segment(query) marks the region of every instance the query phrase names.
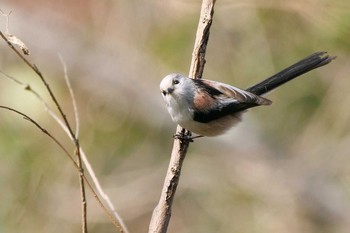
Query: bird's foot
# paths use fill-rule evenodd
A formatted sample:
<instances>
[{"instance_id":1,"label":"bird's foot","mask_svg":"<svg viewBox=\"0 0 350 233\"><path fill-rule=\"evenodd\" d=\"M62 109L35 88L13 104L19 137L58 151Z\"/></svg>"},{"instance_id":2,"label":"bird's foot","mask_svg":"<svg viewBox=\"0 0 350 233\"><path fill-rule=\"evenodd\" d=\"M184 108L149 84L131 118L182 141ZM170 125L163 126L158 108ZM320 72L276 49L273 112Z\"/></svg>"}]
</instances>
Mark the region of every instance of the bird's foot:
<instances>
[{"instance_id":1,"label":"bird's foot","mask_svg":"<svg viewBox=\"0 0 350 233\"><path fill-rule=\"evenodd\" d=\"M204 136L199 135L195 136L193 136L189 133L190 134L186 133L188 134L181 132L180 133L174 134L173 137L175 139L177 139L190 142L194 142L194 139L200 138Z\"/></svg>"}]
</instances>

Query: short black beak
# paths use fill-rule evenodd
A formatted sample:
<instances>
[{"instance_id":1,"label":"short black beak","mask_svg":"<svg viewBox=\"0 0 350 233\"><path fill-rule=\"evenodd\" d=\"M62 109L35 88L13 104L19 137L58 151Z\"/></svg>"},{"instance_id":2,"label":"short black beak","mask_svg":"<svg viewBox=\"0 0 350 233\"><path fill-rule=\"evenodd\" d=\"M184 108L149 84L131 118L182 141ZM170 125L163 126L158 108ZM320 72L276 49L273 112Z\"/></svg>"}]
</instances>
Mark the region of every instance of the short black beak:
<instances>
[{"instance_id":1,"label":"short black beak","mask_svg":"<svg viewBox=\"0 0 350 233\"><path fill-rule=\"evenodd\" d=\"M168 94L171 94L174 90L174 88L168 88L167 91Z\"/></svg>"},{"instance_id":2,"label":"short black beak","mask_svg":"<svg viewBox=\"0 0 350 233\"><path fill-rule=\"evenodd\" d=\"M174 88L169 88L166 90L161 90L162 95L165 96L168 94L171 94L174 90Z\"/></svg>"}]
</instances>

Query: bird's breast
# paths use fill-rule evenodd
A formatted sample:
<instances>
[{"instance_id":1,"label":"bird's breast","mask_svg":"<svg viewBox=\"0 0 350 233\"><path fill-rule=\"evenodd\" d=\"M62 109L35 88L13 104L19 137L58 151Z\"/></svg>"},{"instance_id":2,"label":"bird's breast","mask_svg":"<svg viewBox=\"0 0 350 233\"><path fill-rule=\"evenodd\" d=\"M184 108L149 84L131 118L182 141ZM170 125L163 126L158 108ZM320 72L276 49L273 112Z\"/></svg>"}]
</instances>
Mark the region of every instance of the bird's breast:
<instances>
[{"instance_id":1,"label":"bird's breast","mask_svg":"<svg viewBox=\"0 0 350 233\"><path fill-rule=\"evenodd\" d=\"M168 111L171 116L172 120L176 123L181 125L181 123L189 121L192 121L193 117L193 112L191 106L182 101L178 101L173 98L170 98L168 102L167 107Z\"/></svg>"}]
</instances>

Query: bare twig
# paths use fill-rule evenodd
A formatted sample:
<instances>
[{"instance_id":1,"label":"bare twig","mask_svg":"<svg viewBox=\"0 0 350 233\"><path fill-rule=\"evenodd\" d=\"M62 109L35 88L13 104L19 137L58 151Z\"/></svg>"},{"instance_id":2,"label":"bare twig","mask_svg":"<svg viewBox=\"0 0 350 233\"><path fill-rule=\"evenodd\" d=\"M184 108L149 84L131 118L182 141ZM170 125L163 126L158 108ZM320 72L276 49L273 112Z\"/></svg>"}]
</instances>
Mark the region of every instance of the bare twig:
<instances>
[{"instance_id":1,"label":"bare twig","mask_svg":"<svg viewBox=\"0 0 350 233\"><path fill-rule=\"evenodd\" d=\"M31 92L44 106L45 111L58 123L65 132L69 135L69 132L63 121L56 115L52 109L47 103L39 94L38 92L33 89L30 85L31 84L24 83L13 77L1 71L0 72L4 77L5 77L24 87L25 90Z\"/></svg>"},{"instance_id":2,"label":"bare twig","mask_svg":"<svg viewBox=\"0 0 350 233\"><path fill-rule=\"evenodd\" d=\"M115 217L115 219L111 216L109 216L113 223L118 228L120 232L128 233L127 227L118 213L114 205L107 194L104 191L91 165L87 157L87 156L82 148L80 148L80 152L81 158L85 166L85 168L89 174L97 190L97 192L104 200L109 208L112 212ZM28 84L24 83L13 77L1 71L0 73L5 77L24 87L25 90L31 92L44 106L44 108L51 117L57 122L72 141L74 144L74 141L69 132L68 128L64 123L55 113L51 108L39 94ZM95 197L100 204L104 211L108 213L108 211L99 198L95 193Z\"/></svg>"},{"instance_id":3,"label":"bare twig","mask_svg":"<svg viewBox=\"0 0 350 233\"><path fill-rule=\"evenodd\" d=\"M123 220L117 211L114 205L109 197L104 191L87 157L82 148L80 151L82 159L84 163L85 167L89 174L99 194L104 200L112 212L116 220L111 218L113 221L119 223L119 229L121 233L128 233L128 229Z\"/></svg>"},{"instance_id":4,"label":"bare twig","mask_svg":"<svg viewBox=\"0 0 350 233\"><path fill-rule=\"evenodd\" d=\"M11 15L12 11L11 11L7 14L0 9L0 14L6 18L6 22L5 33L8 34L9 34L9 16Z\"/></svg>"},{"instance_id":5,"label":"bare twig","mask_svg":"<svg viewBox=\"0 0 350 233\"><path fill-rule=\"evenodd\" d=\"M64 152L70 160L71 160L75 167L80 172L80 168L68 151L54 136L45 129L38 123L30 117L27 115L19 111L9 107L0 105L0 108L8 110L16 113L22 116L26 120L27 120L32 123L57 144ZM91 192L98 203L104 211L107 216L111 221L116 228L117 229L122 233L124 233L125 232L123 227L113 218L113 214L108 211L108 210L98 196L93 187L90 183L89 181L83 173L82 176Z\"/></svg>"},{"instance_id":6,"label":"bare twig","mask_svg":"<svg viewBox=\"0 0 350 233\"><path fill-rule=\"evenodd\" d=\"M30 117L27 115L19 111L9 107L0 105L0 108L9 110L10 111L14 112L22 116L23 116L24 119L27 120L32 123L38 128L45 134L51 138L65 153L68 157L73 163L76 167L78 166L77 164L73 158L69 153L68 151L55 137L45 129L38 123Z\"/></svg>"},{"instance_id":7,"label":"bare twig","mask_svg":"<svg viewBox=\"0 0 350 233\"><path fill-rule=\"evenodd\" d=\"M203 0L202 5L200 18L199 23L197 29L196 38L193 52L192 57L191 65L189 73L189 77L196 79L200 79L202 76L204 70L204 66L206 62L205 58L206 50L209 39L210 32L210 28L212 23L214 11L214 7L216 0Z\"/></svg>"},{"instance_id":8,"label":"bare twig","mask_svg":"<svg viewBox=\"0 0 350 233\"><path fill-rule=\"evenodd\" d=\"M76 145L75 152L76 158L78 167L80 168L79 171L79 179L81 195L82 215L82 232L84 233L88 233L87 222L87 205L85 189L84 176L84 170L82 166L80 151L80 146L79 141L77 138L75 141L75 147Z\"/></svg>"},{"instance_id":9,"label":"bare twig","mask_svg":"<svg viewBox=\"0 0 350 233\"><path fill-rule=\"evenodd\" d=\"M81 158L98 192L102 198L103 198L114 215L117 221L120 225L119 226L119 230L123 233L128 233L128 230L124 222L116 210L116 209L109 197L104 191L101 186L99 181L96 176L94 171L86 155L82 149L81 148L79 152L81 157ZM79 113L77 107L76 100L74 94L67 72L66 64L65 63L61 56L59 54L59 57L63 66L64 70L64 74L65 80L71 96L74 112L76 124L76 130L75 134L77 138L78 137L80 129ZM69 133L65 127L65 131ZM104 205L103 208L105 208Z\"/></svg>"},{"instance_id":10,"label":"bare twig","mask_svg":"<svg viewBox=\"0 0 350 233\"><path fill-rule=\"evenodd\" d=\"M82 214L83 221L82 223L82 227L83 233L87 233L87 229L86 208L86 204L87 206L84 187L84 181L81 176L84 171L81 165L80 148L79 141L75 134L74 133L66 116L51 88L38 68L33 64L32 64L20 53L17 50L3 33L0 30L0 33L1 37L5 40L12 50L16 52L16 53L38 76L42 82L49 93L50 96L58 110L68 130L71 137L74 141L75 147L75 151L79 153L75 153L77 156L77 163L80 168L79 174L80 176L80 180L79 178L80 183L82 199L82 208L84 212Z\"/></svg>"},{"instance_id":11,"label":"bare twig","mask_svg":"<svg viewBox=\"0 0 350 233\"><path fill-rule=\"evenodd\" d=\"M25 55L29 55L29 50L27 46L17 37L11 34L10 35L9 28L9 22L10 14L13 12L11 11L7 14L6 14L1 10L0 9L0 14L5 17L6 17L6 24L5 33L6 37L11 43L20 47L22 51Z\"/></svg>"},{"instance_id":12,"label":"bare twig","mask_svg":"<svg viewBox=\"0 0 350 233\"><path fill-rule=\"evenodd\" d=\"M59 55L60 60L62 64L64 72L64 76L71 98L73 106L76 125L75 138L74 142L76 147L75 154L77 158L77 163L80 169L79 176L80 187L81 192L82 214L82 231L83 233L87 233L88 232L87 225L87 204L85 191L84 180L83 175L84 177L84 171L82 166L80 150L80 144L78 139L79 137L79 115L78 111L75 97L67 72L67 68L65 63L62 57Z\"/></svg>"},{"instance_id":13,"label":"bare twig","mask_svg":"<svg viewBox=\"0 0 350 233\"><path fill-rule=\"evenodd\" d=\"M75 97L74 92L71 86L70 80L67 72L67 68L66 64L63 59L61 55L59 53L59 58L63 67L64 72L64 76L66 83L67 86L71 97L74 113L76 126L75 134L78 139L79 137L80 125L79 114Z\"/></svg>"},{"instance_id":14,"label":"bare twig","mask_svg":"<svg viewBox=\"0 0 350 233\"><path fill-rule=\"evenodd\" d=\"M36 66L35 64L31 64L12 44L2 32L0 30L0 35L7 43L12 50L29 66L38 76L43 83L49 93L49 94L51 98L54 102L59 112L63 119L63 120L69 131L69 132L73 139L76 139L68 120L60 105L51 88L47 82L42 74Z\"/></svg>"},{"instance_id":15,"label":"bare twig","mask_svg":"<svg viewBox=\"0 0 350 233\"><path fill-rule=\"evenodd\" d=\"M154 210L153 213L149 228L149 233L165 233L167 230L171 215L171 209L176 190L180 177L182 165L185 158L190 141L185 139L191 136L190 132L179 126L178 125L176 133L178 135L182 135L185 137L177 137L174 141L171 157L166 177L164 183L160 199L158 204ZM204 69L206 48L208 43L210 27L212 22L214 10L215 0L203 0L202 3L201 12L196 37L195 43L189 75L192 78L201 78Z\"/></svg>"},{"instance_id":16,"label":"bare twig","mask_svg":"<svg viewBox=\"0 0 350 233\"><path fill-rule=\"evenodd\" d=\"M93 181L97 190L100 195L105 201L113 214L109 212L99 198L97 194L89 183L87 183L89 187L93 193L95 198L114 225L122 233L128 233L127 227L120 216L117 212L114 206L109 197L103 190L96 176L92 167L89 162L85 153L80 146L76 136L79 134L79 124L78 113L74 96L68 77L66 74L66 68L65 71L65 79L72 96L73 93L72 101L74 101L73 106L75 113L77 127L75 136L72 129L69 124L66 124L68 121L62 111L61 107L56 104L64 120L63 122L54 112L40 95L36 91L32 89L30 85L23 83L16 79L0 71L4 76L21 85L27 90L33 93L45 107L45 109L49 114L61 127L65 131L76 147L75 153L77 156L81 156L82 161L84 162L85 166ZM44 83L46 87L49 87L41 73L36 66L31 64L26 58L21 55L11 43L7 39L0 30L0 35L7 43L12 50L37 74L41 78ZM48 90L51 96L54 96L50 88ZM80 175L81 173L81 168L78 168ZM57 102L56 98L53 98L55 103ZM76 162L74 166L78 166ZM84 175L85 182L87 180ZM87 216L84 213L83 216ZM112 218L114 214L115 218Z\"/></svg>"}]
</instances>

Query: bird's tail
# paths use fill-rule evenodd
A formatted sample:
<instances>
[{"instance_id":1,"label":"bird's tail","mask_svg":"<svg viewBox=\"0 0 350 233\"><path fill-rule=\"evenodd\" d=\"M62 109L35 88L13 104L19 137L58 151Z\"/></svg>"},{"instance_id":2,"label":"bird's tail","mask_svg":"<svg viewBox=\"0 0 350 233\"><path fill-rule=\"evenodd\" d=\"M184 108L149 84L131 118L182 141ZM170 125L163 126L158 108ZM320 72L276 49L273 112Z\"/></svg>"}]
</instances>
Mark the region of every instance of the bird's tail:
<instances>
[{"instance_id":1,"label":"bird's tail","mask_svg":"<svg viewBox=\"0 0 350 233\"><path fill-rule=\"evenodd\" d=\"M325 65L329 63L337 57L332 57L327 54L327 52L317 52L303 59L291 66L270 77L263 81L245 90L252 93L258 95L262 95L293 79L299 76L312 70Z\"/></svg>"}]
</instances>

